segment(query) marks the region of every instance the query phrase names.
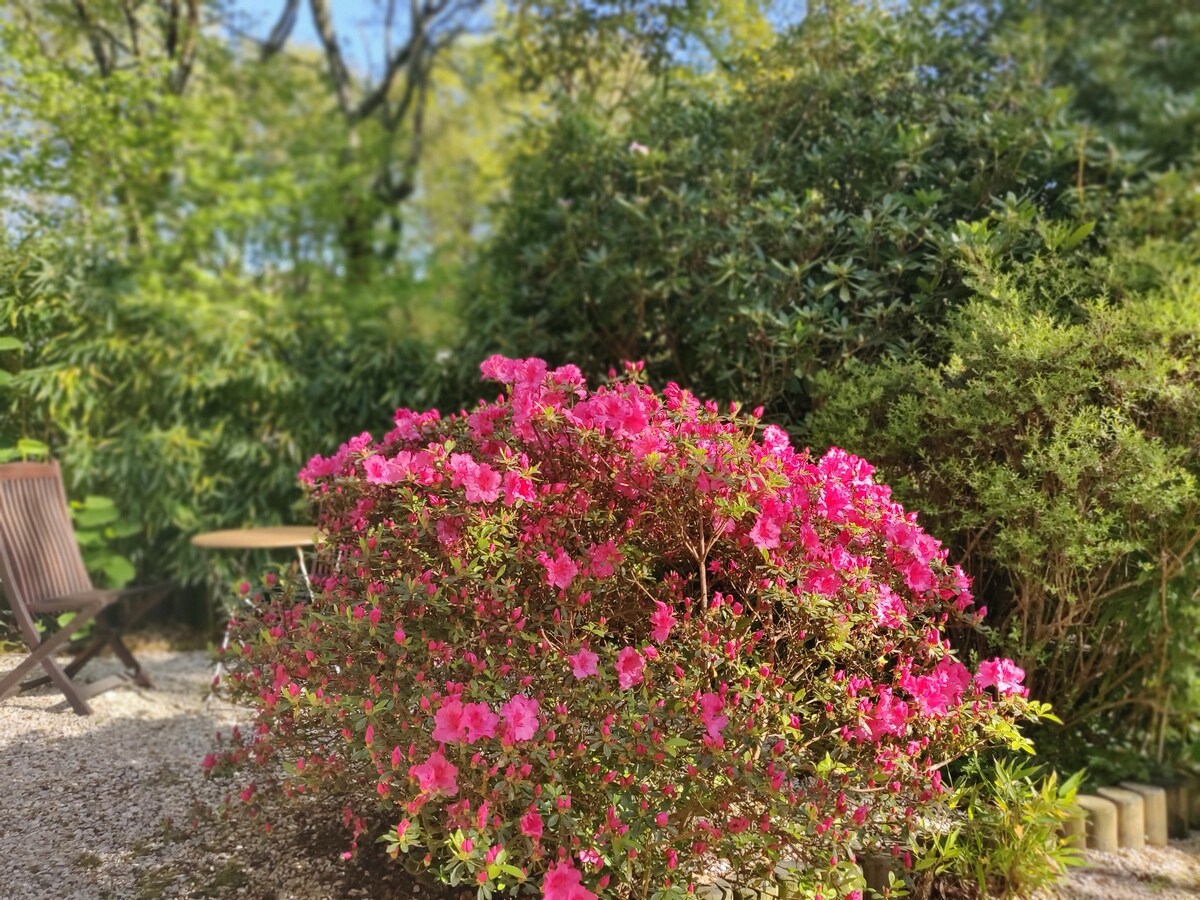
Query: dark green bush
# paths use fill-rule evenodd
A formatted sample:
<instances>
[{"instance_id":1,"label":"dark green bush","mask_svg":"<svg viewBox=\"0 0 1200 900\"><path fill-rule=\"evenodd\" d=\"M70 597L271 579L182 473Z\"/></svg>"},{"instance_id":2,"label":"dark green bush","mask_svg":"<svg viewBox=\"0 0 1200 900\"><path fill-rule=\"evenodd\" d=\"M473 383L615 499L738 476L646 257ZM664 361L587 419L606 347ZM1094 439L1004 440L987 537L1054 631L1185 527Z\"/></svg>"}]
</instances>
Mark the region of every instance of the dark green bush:
<instances>
[{"instance_id":1,"label":"dark green bush","mask_svg":"<svg viewBox=\"0 0 1200 900\"><path fill-rule=\"evenodd\" d=\"M743 61L726 93L705 82L650 102L620 130L579 110L566 113L542 134L515 168L512 194L467 299L472 332L463 365L492 350L576 360L598 371L625 358L646 359L651 373L718 397L763 400L775 414L797 421L808 411L811 376L847 362L940 351L938 330L947 312L969 296L958 266L957 223L1000 213L1009 258L1026 259L1039 245L1042 222L1089 241L1086 223L1113 203L1140 160L1071 116L1070 94L1046 82L1044 49L1037 37L922 6L900 13L832 3L833 12L816 13L762 58Z\"/></svg>"},{"instance_id":2,"label":"dark green bush","mask_svg":"<svg viewBox=\"0 0 1200 900\"><path fill-rule=\"evenodd\" d=\"M1161 750L1161 741L1184 742L1195 716L1193 688L1198 676L1196 593L1200 578L1200 266L1179 267L1150 255L1122 260L1148 280L1158 270L1162 285L1113 305L1111 295L1094 294L1094 272L1079 280L1070 261L1048 254L1023 269L1005 271L980 250L968 278L978 293L946 324L947 362L900 361L819 378L823 402L811 421L811 437L872 454L903 499L921 497L928 526L950 537L990 613L988 632L961 639L981 651L1004 646L1031 674L1033 695L1054 700L1075 742L1126 745L1132 733L1146 736L1132 751Z\"/></svg>"}]
</instances>

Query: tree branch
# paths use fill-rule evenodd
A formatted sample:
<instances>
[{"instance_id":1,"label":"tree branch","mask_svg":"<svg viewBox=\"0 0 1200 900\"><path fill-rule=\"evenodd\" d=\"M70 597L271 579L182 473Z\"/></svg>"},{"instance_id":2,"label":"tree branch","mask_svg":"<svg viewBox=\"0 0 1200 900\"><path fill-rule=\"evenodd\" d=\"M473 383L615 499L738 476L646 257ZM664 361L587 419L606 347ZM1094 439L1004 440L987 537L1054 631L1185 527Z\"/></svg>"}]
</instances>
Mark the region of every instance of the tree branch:
<instances>
[{"instance_id":1,"label":"tree branch","mask_svg":"<svg viewBox=\"0 0 1200 900\"><path fill-rule=\"evenodd\" d=\"M272 29L266 41L261 43L260 59L265 62L280 51L286 43L296 24L300 7L301 0L286 0L285 5L278 20Z\"/></svg>"},{"instance_id":2,"label":"tree branch","mask_svg":"<svg viewBox=\"0 0 1200 900\"><path fill-rule=\"evenodd\" d=\"M171 85L177 95L183 93L191 73L195 57L199 27L199 0L185 0L187 9L187 20L177 58L177 67L171 78ZM177 0L173 0L172 7L175 18L172 28L178 33L178 17L179 9Z\"/></svg>"},{"instance_id":3,"label":"tree branch","mask_svg":"<svg viewBox=\"0 0 1200 900\"><path fill-rule=\"evenodd\" d=\"M330 74L339 106L346 116L353 118L353 109L349 92L350 75L342 56L333 24L327 0L309 0L315 26L324 48Z\"/></svg>"},{"instance_id":4,"label":"tree branch","mask_svg":"<svg viewBox=\"0 0 1200 900\"><path fill-rule=\"evenodd\" d=\"M420 54L424 43L423 30L414 23L415 30L412 38L388 60L386 71L378 85L368 93L353 112L352 117L356 120L365 119L384 103L398 73L414 56Z\"/></svg>"},{"instance_id":5,"label":"tree branch","mask_svg":"<svg viewBox=\"0 0 1200 900\"><path fill-rule=\"evenodd\" d=\"M134 56L140 58L141 56L139 24L135 7L129 0L122 0L121 6L129 33L132 52Z\"/></svg>"},{"instance_id":6,"label":"tree branch","mask_svg":"<svg viewBox=\"0 0 1200 900\"><path fill-rule=\"evenodd\" d=\"M176 54L179 40L178 26L179 20L179 11L178 0L160 0L159 5L166 15L166 23L164 29L164 47L166 55L170 58L174 58Z\"/></svg>"},{"instance_id":7,"label":"tree branch","mask_svg":"<svg viewBox=\"0 0 1200 900\"><path fill-rule=\"evenodd\" d=\"M88 40L101 75L106 78L112 70L112 61L106 52L100 36L100 32L91 17L84 0L73 0L74 7L86 31Z\"/></svg>"}]
</instances>

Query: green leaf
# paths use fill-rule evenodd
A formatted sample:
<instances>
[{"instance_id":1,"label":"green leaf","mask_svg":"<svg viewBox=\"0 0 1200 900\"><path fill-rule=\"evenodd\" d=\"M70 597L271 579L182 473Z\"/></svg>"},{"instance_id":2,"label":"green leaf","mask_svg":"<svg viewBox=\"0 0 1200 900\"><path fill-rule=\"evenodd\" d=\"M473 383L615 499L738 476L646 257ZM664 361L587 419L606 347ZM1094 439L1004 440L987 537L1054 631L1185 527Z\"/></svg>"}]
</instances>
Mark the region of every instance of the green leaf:
<instances>
[{"instance_id":1,"label":"green leaf","mask_svg":"<svg viewBox=\"0 0 1200 900\"><path fill-rule=\"evenodd\" d=\"M1069 235L1065 238L1061 246L1062 250L1069 250L1073 249L1081 243L1095 228L1096 223L1094 220L1083 223L1071 231Z\"/></svg>"},{"instance_id":2,"label":"green leaf","mask_svg":"<svg viewBox=\"0 0 1200 900\"><path fill-rule=\"evenodd\" d=\"M22 341L14 337L8 336L0 336L0 352L18 350L23 347Z\"/></svg>"},{"instance_id":3,"label":"green leaf","mask_svg":"<svg viewBox=\"0 0 1200 900\"><path fill-rule=\"evenodd\" d=\"M20 438L17 443L17 452L23 458L46 458L49 454L49 447L44 443L37 440L25 438Z\"/></svg>"},{"instance_id":4,"label":"green leaf","mask_svg":"<svg viewBox=\"0 0 1200 900\"><path fill-rule=\"evenodd\" d=\"M131 562L123 557L114 555L107 558L103 565L103 570L111 586L116 587L123 587L131 581L137 572Z\"/></svg>"},{"instance_id":5,"label":"green leaf","mask_svg":"<svg viewBox=\"0 0 1200 900\"><path fill-rule=\"evenodd\" d=\"M118 521L119 515L115 508L97 508L86 507L76 512L74 518L77 525L84 528L92 528Z\"/></svg>"}]
</instances>

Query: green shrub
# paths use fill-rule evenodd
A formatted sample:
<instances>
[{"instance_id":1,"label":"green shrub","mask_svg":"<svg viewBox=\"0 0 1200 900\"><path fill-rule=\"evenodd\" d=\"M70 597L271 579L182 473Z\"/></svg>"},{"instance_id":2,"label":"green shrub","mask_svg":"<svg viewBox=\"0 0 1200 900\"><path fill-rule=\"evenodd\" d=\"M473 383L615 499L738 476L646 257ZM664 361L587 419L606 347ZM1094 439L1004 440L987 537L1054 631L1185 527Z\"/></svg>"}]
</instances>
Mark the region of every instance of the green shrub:
<instances>
[{"instance_id":1,"label":"green shrub","mask_svg":"<svg viewBox=\"0 0 1200 900\"><path fill-rule=\"evenodd\" d=\"M938 366L909 362L851 369L848 376L820 378L823 402L810 424L816 442L835 441L857 453L870 449L902 498L922 497L927 526L949 537L990 610L987 636L963 635L960 643L990 652L1002 647L1028 670L1036 696L1051 697L1069 727L1072 759L1056 759L1061 765L1101 761L1079 756L1090 743L1114 763L1116 749L1162 752L1165 739L1186 742L1195 713L1193 686L1198 672L1195 599L1200 552L1200 267L1172 268L1164 285L1117 307L1071 282L1071 264L1049 257L1024 270L998 272L983 255L972 277L979 295L951 318L946 331L948 361ZM1054 303L1038 302L1032 282L1057 285Z\"/></svg>"},{"instance_id":2,"label":"green shrub","mask_svg":"<svg viewBox=\"0 0 1200 900\"><path fill-rule=\"evenodd\" d=\"M304 513L295 472L311 454L337 444L334 435L385 424L398 401L426 397L433 359L425 344L389 333L384 315L339 304L314 310L295 307L238 279L219 284L198 276L169 287L153 276L140 276L117 264L83 259L72 248L46 240L0 246L0 318L8 340L0 360L6 375L0 388L9 413L0 420L0 447L26 437L41 442L62 462L70 496L108 496L137 533L123 526L111 548L132 560L143 577L202 583L212 562L189 546L187 536L205 529L274 522Z\"/></svg>"},{"instance_id":3,"label":"green shrub","mask_svg":"<svg viewBox=\"0 0 1200 900\"><path fill-rule=\"evenodd\" d=\"M940 870L948 880L958 879L977 888L979 897L1017 898L1035 896L1055 885L1069 866L1083 865L1083 852L1071 846L1061 832L1064 821L1078 811L1074 800L1083 775L1082 771L1061 782L1055 773L1029 763L994 761L988 766L974 756L964 769L947 806L966 812L952 833L935 843L925 861L926 868Z\"/></svg>"},{"instance_id":4,"label":"green shrub","mask_svg":"<svg viewBox=\"0 0 1200 900\"><path fill-rule=\"evenodd\" d=\"M1054 80L1057 47L1047 46L1049 29L955 10L954 4L911 4L900 10L833 2L814 12L766 54L739 62L727 90L707 81L651 98L619 127L586 110L572 109L532 136L532 147L514 165L512 192L465 299L471 329L462 358L465 372L491 350L574 360L598 373L624 359L644 359L653 378L676 380L709 397L763 400L771 415L799 423L810 408L811 377L855 361L942 355L945 314L972 296L959 266L958 223L991 219L1005 258L1022 263L1037 254L1047 235L1093 254L1108 238L1108 213L1121 198L1142 188L1148 159L1163 170L1189 150L1125 128L1096 126L1074 103L1067 72Z\"/></svg>"}]
</instances>

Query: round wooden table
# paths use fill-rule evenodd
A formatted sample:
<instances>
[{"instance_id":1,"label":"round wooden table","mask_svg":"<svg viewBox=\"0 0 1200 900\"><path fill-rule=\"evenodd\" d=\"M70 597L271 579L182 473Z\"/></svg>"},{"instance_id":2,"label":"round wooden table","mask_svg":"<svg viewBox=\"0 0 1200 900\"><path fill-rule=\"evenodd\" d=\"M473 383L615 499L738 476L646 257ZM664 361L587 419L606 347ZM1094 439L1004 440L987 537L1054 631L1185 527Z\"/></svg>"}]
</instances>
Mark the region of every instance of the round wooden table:
<instances>
[{"instance_id":1,"label":"round wooden table","mask_svg":"<svg viewBox=\"0 0 1200 900\"><path fill-rule=\"evenodd\" d=\"M296 549L313 546L320 534L319 528L309 525L284 525L282 526L261 526L211 531L195 535L191 539L192 545L207 549L256 550L279 549L285 548Z\"/></svg>"},{"instance_id":2,"label":"round wooden table","mask_svg":"<svg viewBox=\"0 0 1200 900\"><path fill-rule=\"evenodd\" d=\"M312 587L304 555L305 548L311 547L324 535L313 525L284 525L280 526L259 526L211 531L195 535L191 539L191 543L198 548L216 550L253 550L294 549L302 576L311 598ZM214 674L214 687L209 691L208 699L213 698L216 682L223 670L223 662L218 662ZM221 645L222 651L228 647L232 618L227 622ZM244 602L250 606L254 605L248 597L243 597Z\"/></svg>"}]
</instances>

